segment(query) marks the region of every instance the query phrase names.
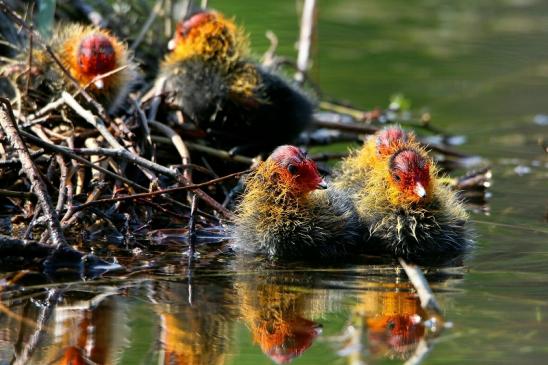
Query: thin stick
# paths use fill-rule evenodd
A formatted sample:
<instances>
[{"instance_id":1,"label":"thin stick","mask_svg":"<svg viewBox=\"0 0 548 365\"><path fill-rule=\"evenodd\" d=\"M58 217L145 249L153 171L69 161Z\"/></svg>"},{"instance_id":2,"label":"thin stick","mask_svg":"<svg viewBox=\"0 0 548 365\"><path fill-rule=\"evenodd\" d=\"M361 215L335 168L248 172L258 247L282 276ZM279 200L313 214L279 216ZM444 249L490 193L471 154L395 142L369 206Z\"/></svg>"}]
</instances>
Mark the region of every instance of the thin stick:
<instances>
[{"instance_id":1,"label":"thin stick","mask_svg":"<svg viewBox=\"0 0 548 365\"><path fill-rule=\"evenodd\" d=\"M74 207L74 211L78 211L89 207L94 205L119 201L131 200L141 198L147 198L155 196L164 194L197 189L208 186L236 177L249 173L254 170L250 169L243 171L234 173L218 178L214 179L201 183L188 185L172 188L155 191L151 192L128 195L105 199L101 199L85 203Z\"/></svg>"},{"instance_id":2,"label":"thin stick","mask_svg":"<svg viewBox=\"0 0 548 365\"><path fill-rule=\"evenodd\" d=\"M65 101L70 107L90 124L96 128L105 139L114 149L113 151L109 151L110 154L114 153L118 157L142 166L146 168L177 179L180 177L180 173L175 169L168 168L141 157L125 149L108 130L103 121L94 115L88 110L84 109L69 93L63 91L62 96Z\"/></svg>"},{"instance_id":3,"label":"thin stick","mask_svg":"<svg viewBox=\"0 0 548 365\"><path fill-rule=\"evenodd\" d=\"M421 338L417 347L413 354L404 364L405 365L419 365L423 362L427 355L431 352L432 348L432 344L424 338Z\"/></svg>"},{"instance_id":4,"label":"thin stick","mask_svg":"<svg viewBox=\"0 0 548 365\"><path fill-rule=\"evenodd\" d=\"M81 0L72 0L73 6L86 15L89 21L93 24L100 27L105 27L107 24L102 15L91 6L83 1Z\"/></svg>"},{"instance_id":5,"label":"thin stick","mask_svg":"<svg viewBox=\"0 0 548 365\"><path fill-rule=\"evenodd\" d=\"M20 130L20 134L29 139L36 145L55 152L63 154L89 167L100 171L109 176L124 182L129 185L142 191L148 191L149 189L128 179L121 175L110 171L100 166L95 165L88 160L76 154L70 148L54 145L46 142L29 133ZM173 199L166 197L165 199L171 203L179 206L183 208L189 208L182 203ZM66 216L65 216L64 220L71 218Z\"/></svg>"},{"instance_id":6,"label":"thin stick","mask_svg":"<svg viewBox=\"0 0 548 365\"><path fill-rule=\"evenodd\" d=\"M25 173L31 182L31 189L37 197L47 221L51 239L56 250L64 246L69 247L64 236L57 213L52 204L51 198L48 193L45 184L40 175L39 171L34 164L28 150L17 129L11 105L8 99L4 98L0 98L0 102L3 106L0 117L0 124L4 130L13 148L19 155L23 169Z\"/></svg>"},{"instance_id":7,"label":"thin stick","mask_svg":"<svg viewBox=\"0 0 548 365\"><path fill-rule=\"evenodd\" d=\"M353 123L346 123L333 121L314 119L313 122L316 127L322 128L338 130L361 134L367 134L367 135L376 133L379 129L379 128L368 125ZM450 156L461 158L467 157L462 153L453 150L442 146L426 143L421 141L421 144L428 149Z\"/></svg>"},{"instance_id":8,"label":"thin stick","mask_svg":"<svg viewBox=\"0 0 548 365\"><path fill-rule=\"evenodd\" d=\"M159 122L151 121L149 125L153 126L169 138L181 157L182 163L184 165L190 164L190 153L182 138L171 128ZM192 178L190 173L190 169L185 168L183 174L188 183L192 183Z\"/></svg>"},{"instance_id":9,"label":"thin stick","mask_svg":"<svg viewBox=\"0 0 548 365\"><path fill-rule=\"evenodd\" d=\"M56 154L55 157L57 163L60 169L60 182L58 198L56 206L56 210L59 215L64 205L65 200L66 196L66 182L68 170L64 161L62 155ZM44 140L52 144L52 142L47 136L41 127L42 126L34 126L30 129Z\"/></svg>"},{"instance_id":10,"label":"thin stick","mask_svg":"<svg viewBox=\"0 0 548 365\"><path fill-rule=\"evenodd\" d=\"M101 120L90 112L90 111L85 109L75 100L73 96L65 91L62 92L62 97L66 104L70 107L79 115L90 124L97 129L106 140L112 147L119 148L123 148L113 135L107 129L102 120Z\"/></svg>"},{"instance_id":11,"label":"thin stick","mask_svg":"<svg viewBox=\"0 0 548 365\"><path fill-rule=\"evenodd\" d=\"M302 84L305 80L305 76L308 70L314 30L316 4L316 0L305 0L301 21L299 43L299 48L297 62L297 72L294 76L298 83Z\"/></svg>"},{"instance_id":12,"label":"thin stick","mask_svg":"<svg viewBox=\"0 0 548 365\"><path fill-rule=\"evenodd\" d=\"M34 193L30 192L15 191L4 189L0 189L0 196L4 196L21 198L28 199L33 198L35 197Z\"/></svg>"},{"instance_id":13,"label":"thin stick","mask_svg":"<svg viewBox=\"0 0 548 365\"><path fill-rule=\"evenodd\" d=\"M192 194L191 210L190 213L188 233L189 245L189 268L194 257L195 249L196 234L195 229L195 217L197 208L197 204L198 200L196 195Z\"/></svg>"},{"instance_id":14,"label":"thin stick","mask_svg":"<svg viewBox=\"0 0 548 365\"><path fill-rule=\"evenodd\" d=\"M19 158L9 158L11 159L4 160L0 160L0 168L4 169L7 168L18 168L21 166L21 162ZM38 149L38 150L31 152L31 157L34 161L34 159L38 159L40 157L45 153L44 149Z\"/></svg>"},{"instance_id":15,"label":"thin stick","mask_svg":"<svg viewBox=\"0 0 548 365\"><path fill-rule=\"evenodd\" d=\"M154 95L152 99L151 104L149 111L148 120L149 123L155 120L159 107L161 103L162 97L167 79L164 75L160 77L155 80L154 87L153 86Z\"/></svg>"},{"instance_id":16,"label":"thin stick","mask_svg":"<svg viewBox=\"0 0 548 365\"><path fill-rule=\"evenodd\" d=\"M134 52L142 41L145 35L148 31L151 26L161 10L163 2L163 0L157 0L156 3L144 24L136 38L129 48L130 52Z\"/></svg>"},{"instance_id":17,"label":"thin stick","mask_svg":"<svg viewBox=\"0 0 548 365\"><path fill-rule=\"evenodd\" d=\"M362 134L373 134L375 133L380 129L375 127L367 125L352 123L348 123L338 122L323 120L314 119L313 124L320 128L332 129L345 131Z\"/></svg>"},{"instance_id":18,"label":"thin stick","mask_svg":"<svg viewBox=\"0 0 548 365\"><path fill-rule=\"evenodd\" d=\"M113 178L118 179L133 187L143 189L141 190L147 191L148 189L128 179L121 175L112 172L100 166L95 165L88 160L78 155L70 149L66 147L54 145L40 139L29 133L20 130L20 134L26 139L31 140L33 144L52 151L63 154L89 167L100 171Z\"/></svg>"},{"instance_id":19,"label":"thin stick","mask_svg":"<svg viewBox=\"0 0 548 365\"><path fill-rule=\"evenodd\" d=\"M402 266L414 287L416 289L423 309L432 311L437 314L441 315L442 312L428 283L423 274L422 270L415 265L408 264L401 258L399 258L400 265Z\"/></svg>"},{"instance_id":20,"label":"thin stick","mask_svg":"<svg viewBox=\"0 0 548 365\"><path fill-rule=\"evenodd\" d=\"M227 151L218 149L200 144L186 141L185 144L188 148L188 149L204 153L221 159L233 161L248 165L252 165L256 162L255 159L241 155L233 155ZM152 138L153 141L165 144L171 144L171 140L169 138L158 136L153 135Z\"/></svg>"},{"instance_id":21,"label":"thin stick","mask_svg":"<svg viewBox=\"0 0 548 365\"><path fill-rule=\"evenodd\" d=\"M25 88L25 96L28 96L28 92L30 88L30 83L32 78L32 74L33 52L33 39L32 32L29 37L29 50L28 61L27 78ZM32 3L31 8L31 16L32 16L34 8L34 3ZM33 25L31 25L31 29L33 29Z\"/></svg>"}]
</instances>

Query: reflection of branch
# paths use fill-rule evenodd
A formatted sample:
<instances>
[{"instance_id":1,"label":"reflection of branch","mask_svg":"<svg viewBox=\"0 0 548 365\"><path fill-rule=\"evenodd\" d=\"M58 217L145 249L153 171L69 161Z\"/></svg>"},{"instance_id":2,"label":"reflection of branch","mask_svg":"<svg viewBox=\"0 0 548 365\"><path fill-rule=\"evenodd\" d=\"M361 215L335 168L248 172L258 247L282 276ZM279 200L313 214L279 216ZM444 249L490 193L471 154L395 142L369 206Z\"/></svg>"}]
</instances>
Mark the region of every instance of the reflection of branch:
<instances>
[{"instance_id":1,"label":"reflection of branch","mask_svg":"<svg viewBox=\"0 0 548 365\"><path fill-rule=\"evenodd\" d=\"M432 348L432 344L424 338L421 338L418 345L413 354L404 364L405 365L418 365L423 362L423 361L427 355L431 352Z\"/></svg>"},{"instance_id":2,"label":"reflection of branch","mask_svg":"<svg viewBox=\"0 0 548 365\"><path fill-rule=\"evenodd\" d=\"M437 314L441 315L441 310L429 285L425 278L421 269L415 265L411 265L406 263L403 259L399 258L399 261L416 290L418 295L423 309L433 311Z\"/></svg>"},{"instance_id":3,"label":"reflection of branch","mask_svg":"<svg viewBox=\"0 0 548 365\"><path fill-rule=\"evenodd\" d=\"M0 302L0 313L4 314L7 317L15 319L16 321L23 322L28 326L33 326L38 325L34 321L28 318L22 316L12 311L11 309Z\"/></svg>"},{"instance_id":4,"label":"reflection of branch","mask_svg":"<svg viewBox=\"0 0 548 365\"><path fill-rule=\"evenodd\" d=\"M32 355L32 354L36 349L36 347L41 338L44 333L43 327L49 318L54 308L54 304L57 300L61 292L57 289L54 290L50 290L46 299L46 303L40 309L38 316L34 333L30 337L21 351L19 356L12 363L15 365L22 365L27 364L29 359Z\"/></svg>"}]
</instances>

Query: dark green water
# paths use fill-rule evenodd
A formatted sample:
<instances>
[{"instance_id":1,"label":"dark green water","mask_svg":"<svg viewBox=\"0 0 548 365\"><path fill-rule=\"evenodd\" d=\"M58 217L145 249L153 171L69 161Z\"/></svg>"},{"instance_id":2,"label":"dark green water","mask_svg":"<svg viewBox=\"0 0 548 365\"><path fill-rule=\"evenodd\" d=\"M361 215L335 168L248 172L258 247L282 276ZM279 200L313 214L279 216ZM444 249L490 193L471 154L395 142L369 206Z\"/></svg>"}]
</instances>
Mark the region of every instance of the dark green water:
<instances>
[{"instance_id":1,"label":"dark green water","mask_svg":"<svg viewBox=\"0 0 548 365\"><path fill-rule=\"evenodd\" d=\"M471 211L478 238L474 252L461 267L446 269L428 276L446 317L454 326L429 341L431 349L423 364L542 364L548 362L548 156L537 142L548 135L548 98L548 3L539 0L447 1L320 0L318 35L312 76L326 94L364 108L385 107L391 94L402 93L413 102L412 109L430 111L434 125L467 138L459 150L487 158L493 166L493 182L485 211ZM0 320L0 364L10 364L14 353L25 354L25 346L37 338L39 346L26 357L31 364L70 363L86 357L96 363L139 364L268 364L294 359L294 364L329 364L402 363L414 354L426 332L414 319L423 314L404 274L392 266L378 266L368 260L336 267L307 266L267 267L258 263L242 263L232 258L210 262L208 252L202 251L190 280L177 252L159 254L155 261L172 263L159 272L82 284L53 285L49 296L62 299L52 311L41 306L48 301L42 285L33 287L30 279L24 292L6 293ZM235 16L249 29L256 52L261 53L269 46L262 34L270 28L280 37L280 54L293 56L299 27L294 1L211 1L213 6Z\"/></svg>"}]
</instances>

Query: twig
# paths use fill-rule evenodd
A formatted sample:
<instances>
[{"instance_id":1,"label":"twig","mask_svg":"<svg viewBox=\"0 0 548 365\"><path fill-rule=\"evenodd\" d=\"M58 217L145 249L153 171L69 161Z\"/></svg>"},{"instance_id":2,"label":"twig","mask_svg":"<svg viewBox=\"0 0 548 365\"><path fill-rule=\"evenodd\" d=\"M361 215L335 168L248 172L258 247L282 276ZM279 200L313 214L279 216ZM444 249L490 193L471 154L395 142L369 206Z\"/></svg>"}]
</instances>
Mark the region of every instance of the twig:
<instances>
[{"instance_id":1,"label":"twig","mask_svg":"<svg viewBox=\"0 0 548 365\"><path fill-rule=\"evenodd\" d=\"M152 10L144 24L139 33L129 48L130 51L133 52L135 51L141 42L151 26L158 15L161 9L164 0L157 0L155 5Z\"/></svg>"},{"instance_id":2,"label":"twig","mask_svg":"<svg viewBox=\"0 0 548 365\"><path fill-rule=\"evenodd\" d=\"M222 159L237 162L248 165L251 165L255 163L255 159L241 155L233 155L227 151L218 149L200 144L191 142L185 142L188 149L200 152ZM152 140L156 142L168 144L172 144L170 139L165 137L157 136L152 135Z\"/></svg>"},{"instance_id":3,"label":"twig","mask_svg":"<svg viewBox=\"0 0 548 365\"><path fill-rule=\"evenodd\" d=\"M22 239L18 239L0 234L0 257L4 258L11 256L21 256L26 258L35 257L44 258L48 256L53 250L51 246L39 243L35 241L28 240Z\"/></svg>"},{"instance_id":4,"label":"twig","mask_svg":"<svg viewBox=\"0 0 548 365\"><path fill-rule=\"evenodd\" d=\"M4 169L5 168L17 168L21 166L21 162L19 158L13 158L5 160L0 160L0 168ZM31 152L30 153L32 159L34 160L41 156L45 153L44 149L38 149L38 150Z\"/></svg>"},{"instance_id":5,"label":"twig","mask_svg":"<svg viewBox=\"0 0 548 365\"><path fill-rule=\"evenodd\" d=\"M62 91L62 98L66 104L70 107L87 122L97 129L100 133L111 146L117 148L123 148L113 135L107 129L102 120L101 120L90 112L90 111L85 109L76 101L72 95L65 91Z\"/></svg>"},{"instance_id":6,"label":"twig","mask_svg":"<svg viewBox=\"0 0 548 365\"><path fill-rule=\"evenodd\" d=\"M437 302L434 295L431 290L429 285L423 274L421 269L415 265L408 264L401 258L399 258L400 265L402 266L414 287L416 289L423 309L432 311L437 314L441 316L442 311Z\"/></svg>"},{"instance_id":7,"label":"twig","mask_svg":"<svg viewBox=\"0 0 548 365\"><path fill-rule=\"evenodd\" d=\"M317 127L321 128L332 129L356 133L361 134L367 134L367 135L376 133L380 129L374 126L352 123L348 123L324 120L320 120L316 118L313 122ZM433 144L428 143L421 141L422 145L429 149L445 155L452 156L459 158L467 157L465 154L455 151L449 148Z\"/></svg>"},{"instance_id":8,"label":"twig","mask_svg":"<svg viewBox=\"0 0 548 365\"><path fill-rule=\"evenodd\" d=\"M88 160L82 157L77 155L74 151L66 147L54 145L40 139L29 133L20 130L20 134L26 139L31 140L33 144L44 148L48 150L63 154L89 167L100 171L113 178L118 179L133 187L143 189L141 190L147 191L148 189L128 179L121 175L112 172L100 166L95 165Z\"/></svg>"},{"instance_id":9,"label":"twig","mask_svg":"<svg viewBox=\"0 0 548 365\"><path fill-rule=\"evenodd\" d=\"M14 191L5 189L0 189L0 196L5 196L21 198L28 199L33 198L36 196L31 192Z\"/></svg>"},{"instance_id":10,"label":"twig","mask_svg":"<svg viewBox=\"0 0 548 365\"><path fill-rule=\"evenodd\" d=\"M96 128L105 139L114 149L107 152L103 149L103 153L115 157L121 158L162 174L178 179L181 176L177 170L168 168L141 157L125 149L108 130L104 124L103 121L81 106L71 95L63 91L62 96L66 103L77 113L89 123Z\"/></svg>"},{"instance_id":11,"label":"twig","mask_svg":"<svg viewBox=\"0 0 548 365\"><path fill-rule=\"evenodd\" d=\"M418 345L413 354L404 364L405 365L419 365L423 362L427 355L431 352L432 348L432 344L426 339L425 338L421 338Z\"/></svg>"},{"instance_id":12,"label":"twig","mask_svg":"<svg viewBox=\"0 0 548 365\"><path fill-rule=\"evenodd\" d=\"M32 74L33 52L33 38L32 33L30 33L29 40L29 50L28 59L27 74L27 78L25 86L25 96L28 96L28 94L30 87L30 83L32 78ZM30 12L32 17L34 11L34 7L35 3L32 3ZM31 23L31 29L33 29L33 25Z\"/></svg>"},{"instance_id":13,"label":"twig","mask_svg":"<svg viewBox=\"0 0 548 365\"><path fill-rule=\"evenodd\" d=\"M170 139L172 143L175 147L181 157L182 163L184 165L190 164L190 154L188 149L181 137L171 128L159 122L151 121L150 125L156 128ZM185 179L188 183L192 182L191 174L189 169L184 169L184 175Z\"/></svg>"},{"instance_id":14,"label":"twig","mask_svg":"<svg viewBox=\"0 0 548 365\"><path fill-rule=\"evenodd\" d=\"M50 232L50 236L54 246L58 249L64 246L70 247L66 241L56 212L52 204L51 198L37 168L34 164L27 148L17 130L15 123L15 118L9 100L5 98L0 98L0 102L3 106L0 117L0 123L12 146L19 155L23 169L31 182L31 189L37 197L48 223L48 227Z\"/></svg>"},{"instance_id":15,"label":"twig","mask_svg":"<svg viewBox=\"0 0 548 365\"><path fill-rule=\"evenodd\" d=\"M100 27L105 27L107 24L102 15L91 6L83 1L81 0L72 0L73 6L81 12L86 15L89 21L93 24Z\"/></svg>"},{"instance_id":16,"label":"twig","mask_svg":"<svg viewBox=\"0 0 548 365\"><path fill-rule=\"evenodd\" d=\"M29 139L36 145L55 152L63 154L89 167L100 171L109 176L124 182L130 186L141 190L142 191L148 191L149 189L139 184L134 182L119 174L110 171L100 166L95 165L86 159L76 154L70 148L55 145L48 143L33 135L20 130L20 134ZM183 208L189 208L182 203L173 199L166 197L165 199L171 203L179 206ZM64 220L71 218L65 215Z\"/></svg>"},{"instance_id":17,"label":"twig","mask_svg":"<svg viewBox=\"0 0 548 365\"><path fill-rule=\"evenodd\" d=\"M66 196L66 182L68 170L62 156L56 153L55 158L57 163L60 169L60 181L58 198L57 202L56 207L57 214L59 214L63 208ZM41 138L47 142L52 143L46 135L40 126L33 126L31 129Z\"/></svg>"},{"instance_id":18,"label":"twig","mask_svg":"<svg viewBox=\"0 0 548 365\"><path fill-rule=\"evenodd\" d=\"M191 208L188 226L189 252L189 268L194 257L195 249L196 238L195 225L195 219L197 207L197 197L194 193L192 196Z\"/></svg>"},{"instance_id":19,"label":"twig","mask_svg":"<svg viewBox=\"0 0 548 365\"><path fill-rule=\"evenodd\" d=\"M295 74L295 78L299 84L303 83L308 69L314 29L316 4L316 0L305 0L301 21L299 43L299 48L297 62L297 73Z\"/></svg>"},{"instance_id":20,"label":"twig","mask_svg":"<svg viewBox=\"0 0 548 365\"><path fill-rule=\"evenodd\" d=\"M162 96L164 92L165 85L167 80L166 77L160 77L155 80L153 91L154 91L154 95L152 99L151 104L149 111L148 120L149 123L155 120L158 110L162 100Z\"/></svg>"},{"instance_id":21,"label":"twig","mask_svg":"<svg viewBox=\"0 0 548 365\"><path fill-rule=\"evenodd\" d=\"M341 114L347 115L358 121L369 121L378 118L382 113L380 110L366 111L359 110L354 108L324 100L319 102L319 108L324 110Z\"/></svg>"},{"instance_id":22,"label":"twig","mask_svg":"<svg viewBox=\"0 0 548 365\"><path fill-rule=\"evenodd\" d=\"M135 194L123 196L113 197L115 198L102 199L89 202L74 207L74 211L78 211L89 207L94 205L106 203L112 203L112 202L129 200L141 198L147 198L155 196L164 194L197 189L208 186L236 177L249 173L254 170L251 169L243 171L234 173L218 178L214 179L201 183L189 185L166 189L145 193Z\"/></svg>"},{"instance_id":23,"label":"twig","mask_svg":"<svg viewBox=\"0 0 548 365\"><path fill-rule=\"evenodd\" d=\"M351 132L362 134L373 134L377 132L379 128L367 125L352 123L335 122L331 121L314 119L314 124L320 128L333 129Z\"/></svg>"}]
</instances>

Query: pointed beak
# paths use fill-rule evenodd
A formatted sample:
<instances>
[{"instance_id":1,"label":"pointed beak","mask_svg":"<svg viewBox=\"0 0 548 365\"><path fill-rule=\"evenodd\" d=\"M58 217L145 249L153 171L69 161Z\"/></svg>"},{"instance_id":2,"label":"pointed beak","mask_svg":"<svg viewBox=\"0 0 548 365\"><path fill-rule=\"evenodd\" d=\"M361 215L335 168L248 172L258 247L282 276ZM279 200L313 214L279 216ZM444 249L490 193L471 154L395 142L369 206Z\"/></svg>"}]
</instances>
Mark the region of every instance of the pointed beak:
<instances>
[{"instance_id":1,"label":"pointed beak","mask_svg":"<svg viewBox=\"0 0 548 365\"><path fill-rule=\"evenodd\" d=\"M97 89L103 89L104 87L104 83L103 79L100 79L93 82L93 83Z\"/></svg>"},{"instance_id":2,"label":"pointed beak","mask_svg":"<svg viewBox=\"0 0 548 365\"><path fill-rule=\"evenodd\" d=\"M415 184L414 193L420 198L422 198L426 196L426 191L422 184L419 182Z\"/></svg>"},{"instance_id":3,"label":"pointed beak","mask_svg":"<svg viewBox=\"0 0 548 365\"><path fill-rule=\"evenodd\" d=\"M175 48L176 44L174 39L171 39L168 43L167 47L169 51L173 51Z\"/></svg>"},{"instance_id":4,"label":"pointed beak","mask_svg":"<svg viewBox=\"0 0 548 365\"><path fill-rule=\"evenodd\" d=\"M319 182L318 187L318 189L327 189L328 187L328 185L324 179L323 179Z\"/></svg>"}]
</instances>

